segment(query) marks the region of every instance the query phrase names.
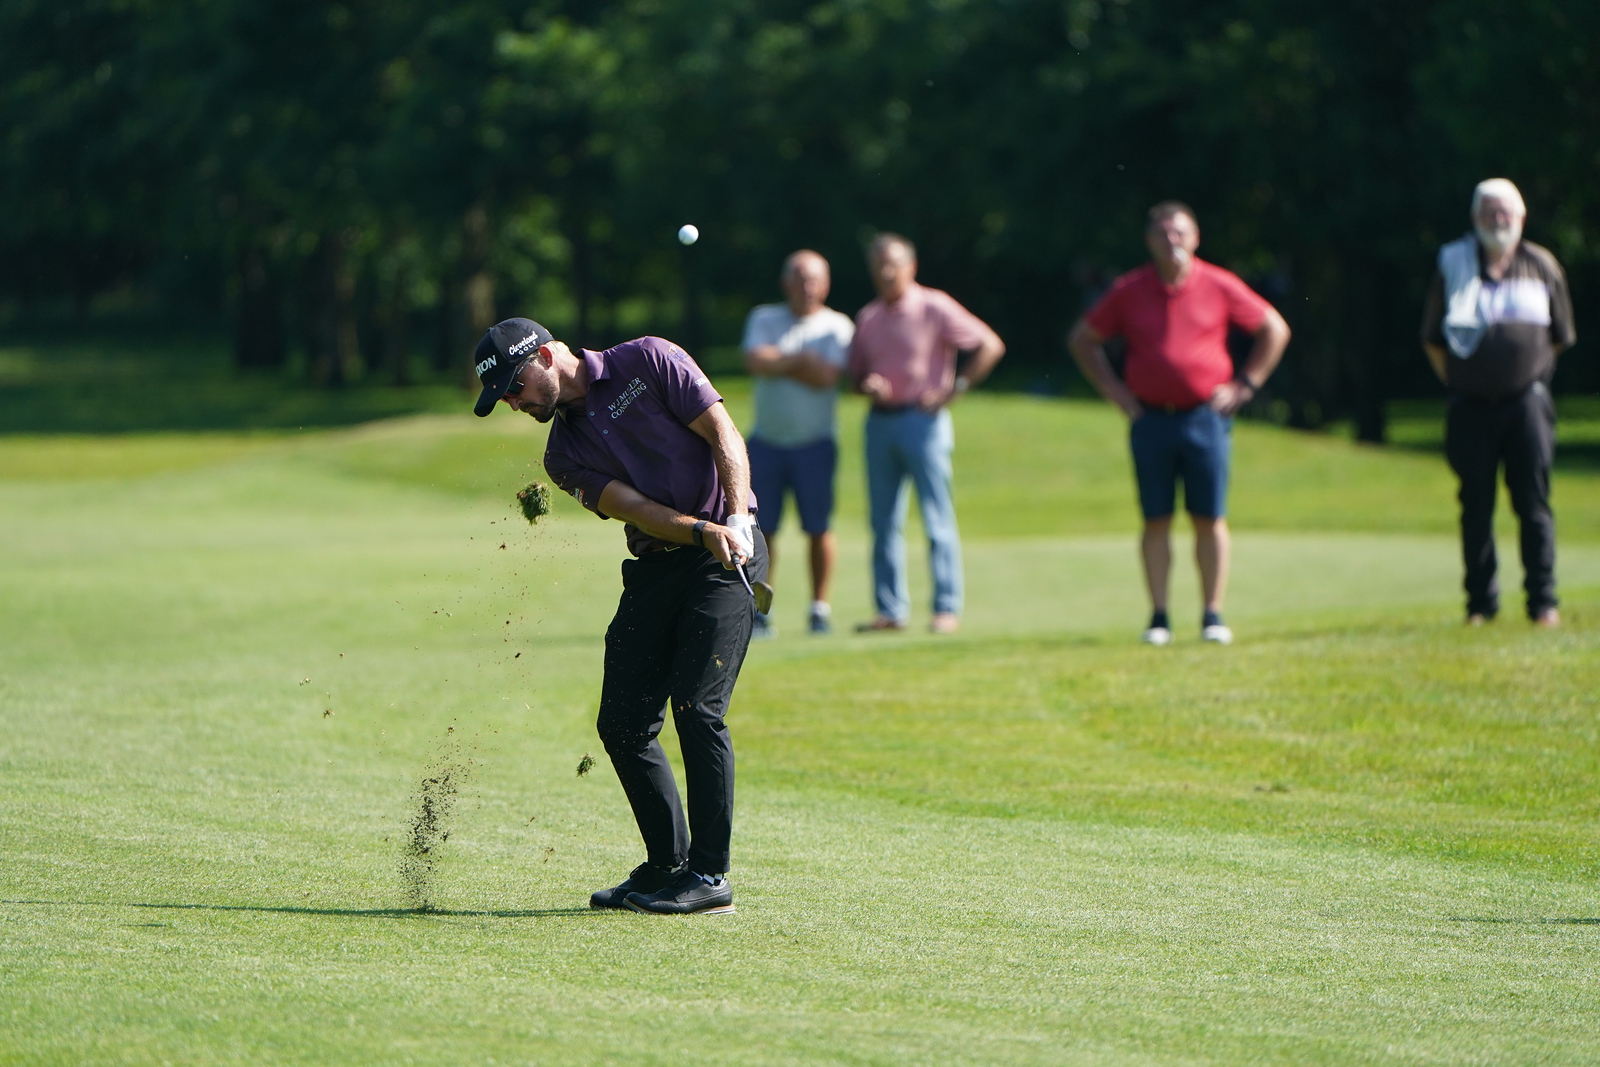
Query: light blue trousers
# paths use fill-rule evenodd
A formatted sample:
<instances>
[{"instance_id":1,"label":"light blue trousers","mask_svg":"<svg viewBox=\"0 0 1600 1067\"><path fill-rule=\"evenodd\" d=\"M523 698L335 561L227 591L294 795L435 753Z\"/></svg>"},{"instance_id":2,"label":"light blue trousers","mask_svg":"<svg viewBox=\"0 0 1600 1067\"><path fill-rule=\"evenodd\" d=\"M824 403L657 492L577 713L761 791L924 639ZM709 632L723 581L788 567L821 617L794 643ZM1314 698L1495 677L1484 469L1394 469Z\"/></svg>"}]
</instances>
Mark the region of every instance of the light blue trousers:
<instances>
[{"instance_id":1,"label":"light blue trousers","mask_svg":"<svg viewBox=\"0 0 1600 1067\"><path fill-rule=\"evenodd\" d=\"M874 596L877 610L882 616L904 622L910 614L903 529L907 506L907 479L914 483L928 540L934 592L933 612L961 613L963 600L963 574L960 544L952 492L953 425L947 409L931 415L914 409L894 414L872 412L867 418L865 430L866 462L872 530L874 537L873 562Z\"/></svg>"}]
</instances>

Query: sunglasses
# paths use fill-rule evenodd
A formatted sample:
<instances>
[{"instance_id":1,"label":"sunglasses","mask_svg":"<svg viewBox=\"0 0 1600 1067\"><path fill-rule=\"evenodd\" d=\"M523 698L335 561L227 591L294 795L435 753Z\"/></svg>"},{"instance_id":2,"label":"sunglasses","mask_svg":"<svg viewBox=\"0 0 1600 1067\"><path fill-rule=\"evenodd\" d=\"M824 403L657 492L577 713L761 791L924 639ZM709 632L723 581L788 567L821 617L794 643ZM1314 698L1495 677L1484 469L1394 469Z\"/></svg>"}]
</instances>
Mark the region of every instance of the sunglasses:
<instances>
[{"instance_id":1,"label":"sunglasses","mask_svg":"<svg viewBox=\"0 0 1600 1067\"><path fill-rule=\"evenodd\" d=\"M521 374L526 365L526 361L516 369L511 382L507 387L503 395L513 397L519 397L524 390L524 384L521 378Z\"/></svg>"}]
</instances>

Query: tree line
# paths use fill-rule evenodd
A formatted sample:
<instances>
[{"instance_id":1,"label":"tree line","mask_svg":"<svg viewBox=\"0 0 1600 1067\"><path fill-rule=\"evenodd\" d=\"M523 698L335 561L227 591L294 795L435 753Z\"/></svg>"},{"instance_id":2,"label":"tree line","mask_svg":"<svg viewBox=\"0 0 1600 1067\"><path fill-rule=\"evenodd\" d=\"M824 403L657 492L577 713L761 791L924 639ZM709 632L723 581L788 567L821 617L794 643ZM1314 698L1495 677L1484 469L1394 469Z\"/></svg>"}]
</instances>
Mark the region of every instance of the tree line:
<instances>
[{"instance_id":1,"label":"tree line","mask_svg":"<svg viewBox=\"0 0 1600 1067\"><path fill-rule=\"evenodd\" d=\"M860 259L865 235L891 228L918 242L924 280L956 294L1008 338L1012 372L1059 384L1069 375L1062 333L1109 277L1140 262L1143 209L1160 198L1183 198L1200 214L1204 256L1239 271L1284 311L1296 335L1270 401L1277 415L1302 425L1349 415L1365 438L1382 439L1385 400L1431 388L1416 342L1421 299L1437 245L1465 231L1471 186L1494 174L1517 180L1530 204L1529 237L1551 247L1570 272L1582 333L1600 305L1600 190L1593 181L1600 130L1600 7L1577 0L797 0L342 0L2 0L0 17L0 308L12 321L130 302L164 316L226 323L241 367L280 368L295 350L318 383L460 374L475 335L502 315L532 312L578 343L604 344L643 329L673 333L691 348L734 344L747 307L774 298L777 264L790 249L813 246L835 262L836 305L851 311L871 295ZM1600 378L1592 363L1569 357L1557 385L1592 389ZM686 250L672 239L682 221L700 226L702 242Z\"/></svg>"}]
</instances>

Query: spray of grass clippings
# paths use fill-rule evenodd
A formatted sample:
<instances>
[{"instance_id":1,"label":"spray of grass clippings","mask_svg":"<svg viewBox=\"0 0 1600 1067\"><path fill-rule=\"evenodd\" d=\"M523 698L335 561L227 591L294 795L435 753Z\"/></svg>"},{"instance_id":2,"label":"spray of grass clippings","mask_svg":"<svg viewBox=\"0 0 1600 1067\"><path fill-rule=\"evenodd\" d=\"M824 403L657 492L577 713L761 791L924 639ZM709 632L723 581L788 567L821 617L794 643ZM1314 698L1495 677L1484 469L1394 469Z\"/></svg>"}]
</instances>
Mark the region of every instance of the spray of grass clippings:
<instances>
[{"instance_id":1,"label":"spray of grass clippings","mask_svg":"<svg viewBox=\"0 0 1600 1067\"><path fill-rule=\"evenodd\" d=\"M407 898L418 912L429 912L434 906L436 869L440 850L450 836L449 823L459 791L469 771L469 767L451 756L443 756L423 774L415 798L416 806L407 837L402 847L399 871Z\"/></svg>"},{"instance_id":2,"label":"spray of grass clippings","mask_svg":"<svg viewBox=\"0 0 1600 1067\"><path fill-rule=\"evenodd\" d=\"M516 497L522 513L530 524L536 524L540 518L549 513L550 507L550 489L541 481L534 481L518 492Z\"/></svg>"}]
</instances>

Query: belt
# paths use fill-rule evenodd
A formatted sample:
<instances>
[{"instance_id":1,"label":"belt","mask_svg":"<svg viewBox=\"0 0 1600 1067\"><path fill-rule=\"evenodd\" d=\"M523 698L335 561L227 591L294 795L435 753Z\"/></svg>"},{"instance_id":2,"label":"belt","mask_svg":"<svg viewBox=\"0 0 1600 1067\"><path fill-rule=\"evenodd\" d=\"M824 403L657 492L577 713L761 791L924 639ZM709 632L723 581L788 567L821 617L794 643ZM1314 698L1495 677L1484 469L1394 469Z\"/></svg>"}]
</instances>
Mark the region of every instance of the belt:
<instances>
[{"instance_id":1,"label":"belt","mask_svg":"<svg viewBox=\"0 0 1600 1067\"><path fill-rule=\"evenodd\" d=\"M912 403L894 405L874 403L870 406L872 414L893 415L903 414L918 409L918 404Z\"/></svg>"},{"instance_id":2,"label":"belt","mask_svg":"<svg viewBox=\"0 0 1600 1067\"><path fill-rule=\"evenodd\" d=\"M1153 404L1141 400L1139 404L1148 410L1159 412L1169 415L1181 415L1190 413L1206 405L1198 404L1185 407L1171 404Z\"/></svg>"}]
</instances>

